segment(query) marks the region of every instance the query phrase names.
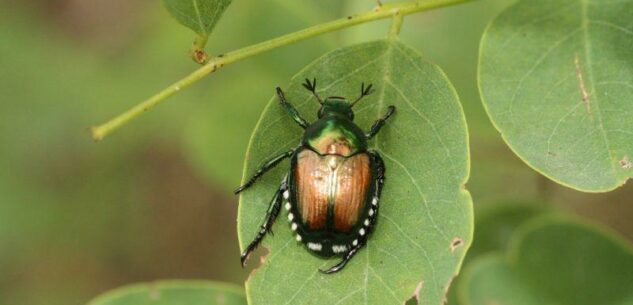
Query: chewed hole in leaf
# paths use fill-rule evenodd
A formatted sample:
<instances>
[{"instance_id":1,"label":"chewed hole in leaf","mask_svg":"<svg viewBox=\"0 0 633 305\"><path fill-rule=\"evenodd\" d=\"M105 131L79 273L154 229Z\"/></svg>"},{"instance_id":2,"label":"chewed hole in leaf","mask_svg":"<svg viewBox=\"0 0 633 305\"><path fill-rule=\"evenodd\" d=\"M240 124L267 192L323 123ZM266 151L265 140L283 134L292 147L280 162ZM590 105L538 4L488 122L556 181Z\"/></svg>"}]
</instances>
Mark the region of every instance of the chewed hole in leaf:
<instances>
[{"instance_id":1,"label":"chewed hole in leaf","mask_svg":"<svg viewBox=\"0 0 633 305\"><path fill-rule=\"evenodd\" d=\"M403 304L408 305L419 305L420 303L419 301L420 297L420 293L423 288L424 284L424 282L422 281L420 282L419 282L414 291L413 294L410 299L409 299Z\"/></svg>"},{"instance_id":2,"label":"chewed hole in leaf","mask_svg":"<svg viewBox=\"0 0 633 305\"><path fill-rule=\"evenodd\" d=\"M625 155L619 162L620 166L624 169L629 169L633 168L633 162L631 162L628 156L629 155Z\"/></svg>"},{"instance_id":3,"label":"chewed hole in leaf","mask_svg":"<svg viewBox=\"0 0 633 305\"><path fill-rule=\"evenodd\" d=\"M266 259L270 254L270 250L264 246L260 246L254 251L250 254L245 262L244 270L248 270L250 274L256 273L260 269L262 265L266 264Z\"/></svg>"}]
</instances>

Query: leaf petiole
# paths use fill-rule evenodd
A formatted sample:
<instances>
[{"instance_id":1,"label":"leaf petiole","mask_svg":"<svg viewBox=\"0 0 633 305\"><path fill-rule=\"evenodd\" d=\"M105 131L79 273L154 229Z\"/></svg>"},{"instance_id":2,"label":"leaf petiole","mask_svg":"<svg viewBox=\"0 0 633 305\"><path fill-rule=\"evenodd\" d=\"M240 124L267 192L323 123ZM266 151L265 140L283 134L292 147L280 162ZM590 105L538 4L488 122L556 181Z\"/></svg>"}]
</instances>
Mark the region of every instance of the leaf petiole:
<instances>
[{"instance_id":1,"label":"leaf petiole","mask_svg":"<svg viewBox=\"0 0 633 305\"><path fill-rule=\"evenodd\" d=\"M389 32L389 38L394 39L392 38L397 38L400 32L404 18L403 14L397 13L393 15L392 21Z\"/></svg>"},{"instance_id":2,"label":"leaf petiole","mask_svg":"<svg viewBox=\"0 0 633 305\"><path fill-rule=\"evenodd\" d=\"M200 64L206 64L209 58L209 57L205 50L208 40L208 35L198 35L194 40L192 47L191 53L192 59L196 62Z\"/></svg>"}]
</instances>

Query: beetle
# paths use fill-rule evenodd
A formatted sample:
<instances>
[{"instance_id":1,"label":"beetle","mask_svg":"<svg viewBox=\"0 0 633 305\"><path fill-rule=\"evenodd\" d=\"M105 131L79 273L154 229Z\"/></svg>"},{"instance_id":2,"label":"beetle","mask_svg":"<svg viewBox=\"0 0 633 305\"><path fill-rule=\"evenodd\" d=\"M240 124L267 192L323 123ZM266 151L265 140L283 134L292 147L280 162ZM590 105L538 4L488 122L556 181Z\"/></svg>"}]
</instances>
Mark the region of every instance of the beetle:
<instances>
[{"instance_id":1,"label":"beetle","mask_svg":"<svg viewBox=\"0 0 633 305\"><path fill-rule=\"evenodd\" d=\"M250 186L267 171L277 165L286 158L290 158L291 167L289 173L284 177L269 206L266 217L256 236L241 255L242 267L251 252L255 250L267 233L271 231L272 226L283 206L287 212L287 218L296 240L303 243L309 251L323 257L342 255L342 260L336 265L320 272L328 274L340 271L366 243L376 223L380 198L385 178L385 165L379 153L368 148L368 141L378 133L388 119L395 111L395 106L389 106L387 112L373 124L366 134L354 122L353 106L365 97L373 92L371 83L367 88L362 82L360 96L352 102L342 97L330 96L324 100L316 93L316 77L311 81L307 79L303 85L321 105L316 122L308 123L286 99L283 91L277 86L276 91L281 105L297 124L305 130L299 146L272 158L266 162L241 186L234 191L238 194Z\"/></svg>"}]
</instances>

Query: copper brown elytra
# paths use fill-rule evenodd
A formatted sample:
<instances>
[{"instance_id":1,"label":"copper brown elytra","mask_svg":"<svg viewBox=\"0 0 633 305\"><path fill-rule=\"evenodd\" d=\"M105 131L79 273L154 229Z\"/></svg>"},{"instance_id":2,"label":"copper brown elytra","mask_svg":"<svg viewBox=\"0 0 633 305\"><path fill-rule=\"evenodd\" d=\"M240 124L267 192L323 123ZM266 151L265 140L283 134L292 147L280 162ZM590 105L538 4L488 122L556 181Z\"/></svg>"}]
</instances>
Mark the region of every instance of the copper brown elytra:
<instances>
[{"instance_id":1,"label":"copper brown elytra","mask_svg":"<svg viewBox=\"0 0 633 305\"><path fill-rule=\"evenodd\" d=\"M346 98L333 96L322 100L316 92L316 78L311 83L307 78L303 86L312 93L321 105L316 122L309 123L301 117L299 113L285 98L283 91L277 86L277 92L281 105L287 112L305 131L300 145L271 159L261 166L252 177L234 192L238 194L253 184L260 176L286 158L290 158L291 162L290 172L286 175L271 201L266 218L255 238L247 247L241 256L242 266L250 253L255 249L270 230L282 207L287 211L287 219L297 241L303 243L307 249L320 256L327 257L338 255L343 257L342 261L329 269L320 271L328 274L340 271L367 242L376 222L379 208L380 197L385 177L385 165L378 152L368 149L368 141L377 134L386 121L395 111L395 106L389 106L385 115L374 123L366 134L354 122L353 106L372 92L372 84L366 87L362 83L360 96L350 103Z\"/></svg>"}]
</instances>

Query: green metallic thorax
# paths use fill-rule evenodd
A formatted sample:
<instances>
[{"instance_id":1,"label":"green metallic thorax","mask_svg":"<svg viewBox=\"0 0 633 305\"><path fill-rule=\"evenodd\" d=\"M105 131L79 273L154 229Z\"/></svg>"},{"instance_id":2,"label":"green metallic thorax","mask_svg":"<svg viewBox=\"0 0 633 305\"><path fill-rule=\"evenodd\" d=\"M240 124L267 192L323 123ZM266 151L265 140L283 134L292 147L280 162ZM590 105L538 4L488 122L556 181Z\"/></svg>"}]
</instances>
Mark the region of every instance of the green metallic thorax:
<instances>
[{"instance_id":1,"label":"green metallic thorax","mask_svg":"<svg viewBox=\"0 0 633 305\"><path fill-rule=\"evenodd\" d=\"M303 143L308 146L321 155L335 154L347 157L366 150L367 146L366 138L362 130L348 117L335 113L328 113L312 124L307 128L304 136Z\"/></svg>"}]
</instances>

